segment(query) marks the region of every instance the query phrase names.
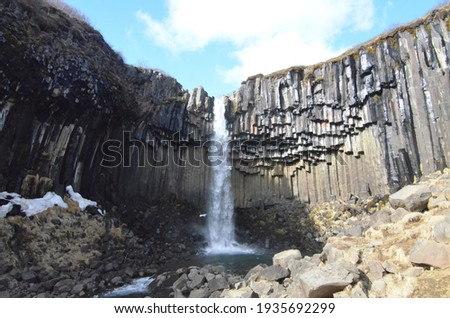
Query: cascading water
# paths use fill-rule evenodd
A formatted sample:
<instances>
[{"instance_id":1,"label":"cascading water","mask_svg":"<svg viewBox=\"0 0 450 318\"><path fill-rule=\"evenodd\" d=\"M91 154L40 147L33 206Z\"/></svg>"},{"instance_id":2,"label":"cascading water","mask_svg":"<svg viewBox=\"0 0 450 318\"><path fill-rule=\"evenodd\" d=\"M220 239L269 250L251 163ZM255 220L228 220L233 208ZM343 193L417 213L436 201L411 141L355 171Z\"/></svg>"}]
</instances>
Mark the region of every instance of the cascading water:
<instances>
[{"instance_id":1,"label":"cascading water","mask_svg":"<svg viewBox=\"0 0 450 318\"><path fill-rule=\"evenodd\" d=\"M212 162L213 164L213 177L210 187L209 210L207 214L209 242L206 252L209 254L228 254L251 253L251 250L237 243L235 239L235 235L234 220L233 216L234 208L231 184L231 165L228 158L228 133L226 128L225 111L225 107L223 98L216 98L214 105L214 120L213 124L214 130L214 150L217 155Z\"/></svg>"}]
</instances>

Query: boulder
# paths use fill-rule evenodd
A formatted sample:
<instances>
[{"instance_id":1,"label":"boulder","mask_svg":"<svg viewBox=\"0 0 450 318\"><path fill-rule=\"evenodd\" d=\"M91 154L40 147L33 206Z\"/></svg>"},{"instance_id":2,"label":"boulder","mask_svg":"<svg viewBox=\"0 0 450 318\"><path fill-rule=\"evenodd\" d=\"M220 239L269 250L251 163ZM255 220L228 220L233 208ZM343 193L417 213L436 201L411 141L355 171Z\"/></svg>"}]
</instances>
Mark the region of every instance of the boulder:
<instances>
[{"instance_id":1,"label":"boulder","mask_svg":"<svg viewBox=\"0 0 450 318\"><path fill-rule=\"evenodd\" d=\"M248 271L244 278L246 281L255 280L260 275L261 271L268 267L264 264L260 264L258 265L257 265Z\"/></svg>"},{"instance_id":2,"label":"boulder","mask_svg":"<svg viewBox=\"0 0 450 318\"><path fill-rule=\"evenodd\" d=\"M411 263L427 265L444 269L450 267L450 246L446 244L425 240L418 240L411 249L409 256Z\"/></svg>"},{"instance_id":3,"label":"boulder","mask_svg":"<svg viewBox=\"0 0 450 318\"><path fill-rule=\"evenodd\" d=\"M301 252L297 249L291 249L289 250L283 251L274 255L273 258L273 265L278 265L286 269L288 269L289 263L290 261L295 260L300 260L302 257Z\"/></svg>"},{"instance_id":4,"label":"boulder","mask_svg":"<svg viewBox=\"0 0 450 318\"><path fill-rule=\"evenodd\" d=\"M432 195L430 188L426 185L422 184L416 185L410 185L406 186L400 190L393 194L389 195L389 201L392 207L395 209L402 207L409 211L422 211L427 208L428 202Z\"/></svg>"},{"instance_id":5,"label":"boulder","mask_svg":"<svg viewBox=\"0 0 450 318\"><path fill-rule=\"evenodd\" d=\"M191 271L188 276L189 280L187 284L187 286L191 289L195 289L199 287L204 284L206 280L204 275L203 275L197 270L191 270Z\"/></svg>"},{"instance_id":6,"label":"boulder","mask_svg":"<svg viewBox=\"0 0 450 318\"><path fill-rule=\"evenodd\" d=\"M208 286L211 291L214 292L219 290L223 290L229 287L229 284L227 280L223 276L219 275L216 276L216 277L208 282Z\"/></svg>"},{"instance_id":7,"label":"boulder","mask_svg":"<svg viewBox=\"0 0 450 318\"><path fill-rule=\"evenodd\" d=\"M221 297L222 298L256 298L257 296L253 290L250 287L246 286L248 287L244 287L237 289L227 289L222 292Z\"/></svg>"},{"instance_id":8,"label":"boulder","mask_svg":"<svg viewBox=\"0 0 450 318\"><path fill-rule=\"evenodd\" d=\"M263 269L260 273L260 278L271 281L278 281L283 279L289 276L290 275L290 271L289 270L284 268L279 265L273 265Z\"/></svg>"},{"instance_id":9,"label":"boulder","mask_svg":"<svg viewBox=\"0 0 450 318\"><path fill-rule=\"evenodd\" d=\"M254 281L250 282L250 287L260 298L263 297L267 297L273 290L273 286L271 285L275 283L271 282L265 281L259 281L257 282ZM277 283L276 283L274 284L279 284Z\"/></svg>"},{"instance_id":10,"label":"boulder","mask_svg":"<svg viewBox=\"0 0 450 318\"><path fill-rule=\"evenodd\" d=\"M190 298L206 298L210 297L211 293L211 291L207 288L198 288L200 289L195 289L190 292L189 297Z\"/></svg>"},{"instance_id":11,"label":"boulder","mask_svg":"<svg viewBox=\"0 0 450 318\"><path fill-rule=\"evenodd\" d=\"M336 263L326 264L322 266L312 269L304 273L299 277L306 297L319 298L328 297L332 297L334 293L341 291L347 286L353 283L354 279L354 274L347 269L338 262Z\"/></svg>"}]
</instances>

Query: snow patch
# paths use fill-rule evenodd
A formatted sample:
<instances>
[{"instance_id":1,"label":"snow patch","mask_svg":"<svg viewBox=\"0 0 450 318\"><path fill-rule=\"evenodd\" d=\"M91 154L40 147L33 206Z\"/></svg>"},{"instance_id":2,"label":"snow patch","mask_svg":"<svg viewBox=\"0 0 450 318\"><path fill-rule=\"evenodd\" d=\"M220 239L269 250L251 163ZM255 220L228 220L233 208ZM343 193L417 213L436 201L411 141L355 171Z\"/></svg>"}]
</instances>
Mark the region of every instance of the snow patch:
<instances>
[{"instance_id":1,"label":"snow patch","mask_svg":"<svg viewBox=\"0 0 450 318\"><path fill-rule=\"evenodd\" d=\"M0 218L5 218L7 214L8 213L13 209L13 205L12 203L8 203L8 204L0 206Z\"/></svg>"},{"instance_id":2,"label":"snow patch","mask_svg":"<svg viewBox=\"0 0 450 318\"><path fill-rule=\"evenodd\" d=\"M22 210L26 215L28 217L35 215L55 206L59 206L64 208L68 208L68 206L61 197L53 192L47 192L43 198L31 199L26 199L15 193L1 192L0 195L0 199L8 200L10 202L5 206L1 207L0 217L5 217L7 213L12 210L12 205L20 205ZM11 205L9 211L7 210L9 205Z\"/></svg>"},{"instance_id":3,"label":"snow patch","mask_svg":"<svg viewBox=\"0 0 450 318\"><path fill-rule=\"evenodd\" d=\"M73 201L77 202L81 210L85 210L88 206L92 206L97 207L97 202L83 198L79 193L75 192L74 191L72 186L70 185L66 187L66 191L67 191L70 197Z\"/></svg>"}]
</instances>

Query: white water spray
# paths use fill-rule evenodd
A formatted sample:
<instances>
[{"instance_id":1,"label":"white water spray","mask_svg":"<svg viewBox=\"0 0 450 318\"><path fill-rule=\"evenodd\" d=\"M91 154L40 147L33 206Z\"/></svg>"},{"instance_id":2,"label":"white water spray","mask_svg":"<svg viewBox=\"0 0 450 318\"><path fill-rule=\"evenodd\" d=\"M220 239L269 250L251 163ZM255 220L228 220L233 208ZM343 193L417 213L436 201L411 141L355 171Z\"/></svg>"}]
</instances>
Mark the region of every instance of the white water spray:
<instances>
[{"instance_id":1,"label":"white water spray","mask_svg":"<svg viewBox=\"0 0 450 318\"><path fill-rule=\"evenodd\" d=\"M218 155L211 158L214 165L212 182L210 186L210 192L208 218L208 227L209 243L206 252L209 254L230 254L251 253L252 251L244 246L238 244L235 239L235 231L233 214L234 210L233 198L231 186L231 165L228 158L228 133L226 128L225 111L225 107L223 98L216 98L214 105L214 120L213 125L215 134L214 141L214 152Z\"/></svg>"}]
</instances>

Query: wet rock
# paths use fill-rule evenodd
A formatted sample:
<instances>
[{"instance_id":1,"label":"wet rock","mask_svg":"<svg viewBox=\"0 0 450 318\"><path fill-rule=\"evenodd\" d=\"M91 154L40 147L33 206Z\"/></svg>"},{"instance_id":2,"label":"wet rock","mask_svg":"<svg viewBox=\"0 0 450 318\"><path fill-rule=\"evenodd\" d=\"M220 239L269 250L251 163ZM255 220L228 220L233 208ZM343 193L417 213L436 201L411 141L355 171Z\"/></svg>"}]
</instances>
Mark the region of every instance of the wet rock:
<instances>
[{"instance_id":1,"label":"wet rock","mask_svg":"<svg viewBox=\"0 0 450 318\"><path fill-rule=\"evenodd\" d=\"M391 205L394 209L400 208L404 208L409 211L422 211L427 208L428 202L432 195L429 186L422 184L417 185L410 185L406 186L399 191L389 196L389 201Z\"/></svg>"}]
</instances>

